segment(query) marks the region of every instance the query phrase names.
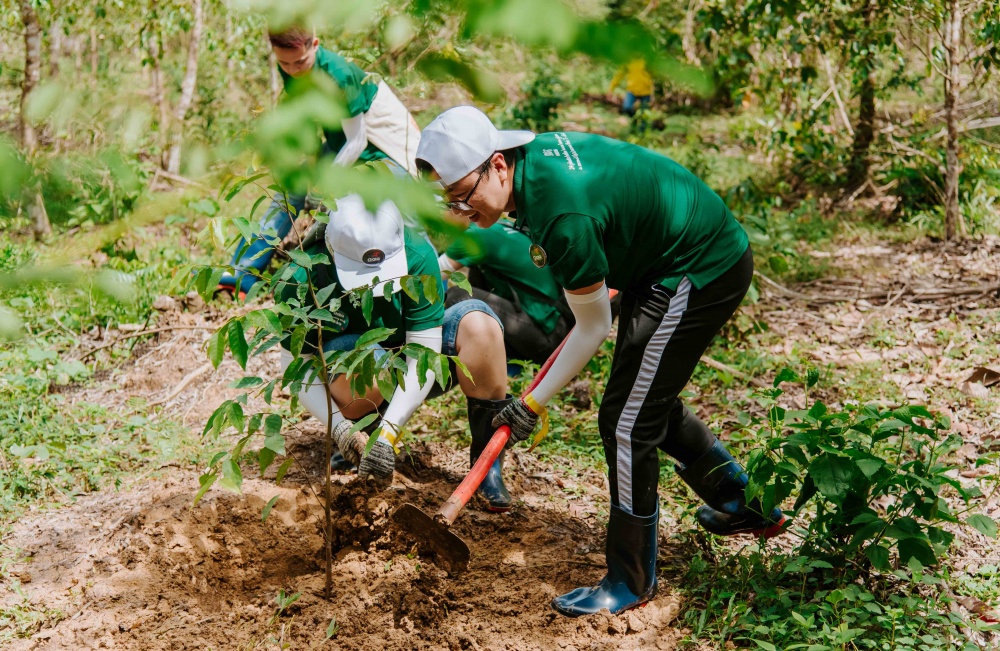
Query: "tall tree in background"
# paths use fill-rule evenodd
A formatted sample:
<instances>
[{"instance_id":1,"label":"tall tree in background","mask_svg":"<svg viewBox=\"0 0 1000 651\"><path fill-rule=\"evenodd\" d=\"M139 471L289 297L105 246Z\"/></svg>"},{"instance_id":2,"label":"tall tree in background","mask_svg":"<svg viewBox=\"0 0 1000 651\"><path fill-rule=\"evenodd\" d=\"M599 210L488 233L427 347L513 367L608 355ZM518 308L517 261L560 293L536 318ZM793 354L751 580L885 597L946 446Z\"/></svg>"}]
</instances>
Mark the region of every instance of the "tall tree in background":
<instances>
[{"instance_id":1,"label":"tall tree in background","mask_svg":"<svg viewBox=\"0 0 1000 651\"><path fill-rule=\"evenodd\" d=\"M33 92L39 83L41 70L41 31L35 5L33 0L19 0L21 17L25 35L24 74L19 116L21 141L27 158L32 158L38 145L37 134L30 117L30 104ZM37 181L31 188L25 190L23 204L31 219L36 237L41 238L51 233L51 226Z\"/></svg>"},{"instance_id":2,"label":"tall tree in background","mask_svg":"<svg viewBox=\"0 0 1000 651\"><path fill-rule=\"evenodd\" d=\"M1000 126L1000 116L966 116L962 101L963 92L978 91L985 86L992 68L1000 62L1000 1L991 0L923 0L909 8L911 18L921 30L916 37L911 38L911 45L921 52L927 61L931 76L938 76L942 79L944 128L937 136L945 139L943 204L944 214L945 238L949 240L967 235L967 227L961 212L960 184L963 168L961 142L963 134L980 129ZM998 111L997 105L985 104L988 110Z\"/></svg>"},{"instance_id":3,"label":"tall tree in background","mask_svg":"<svg viewBox=\"0 0 1000 651\"><path fill-rule=\"evenodd\" d=\"M203 7L202 0L191 0L192 21L188 36L187 58L184 77L181 86L181 93L174 114L175 121L169 128L170 138L169 152L167 160L166 171L176 175L180 172L181 150L185 119L193 101L198 73L198 60L203 24Z\"/></svg>"}]
</instances>

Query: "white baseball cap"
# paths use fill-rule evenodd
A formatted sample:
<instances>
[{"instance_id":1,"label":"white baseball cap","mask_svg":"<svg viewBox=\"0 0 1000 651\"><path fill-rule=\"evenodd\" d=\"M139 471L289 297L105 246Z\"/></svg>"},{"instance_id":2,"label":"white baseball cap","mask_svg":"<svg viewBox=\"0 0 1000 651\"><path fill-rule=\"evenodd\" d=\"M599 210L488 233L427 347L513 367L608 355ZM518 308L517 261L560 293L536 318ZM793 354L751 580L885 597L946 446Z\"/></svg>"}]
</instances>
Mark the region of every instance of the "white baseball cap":
<instances>
[{"instance_id":1,"label":"white baseball cap","mask_svg":"<svg viewBox=\"0 0 1000 651\"><path fill-rule=\"evenodd\" d=\"M362 198L358 195L349 195L336 201L336 210L331 211L325 235L326 244L333 257L340 283L346 291L370 284L376 276L382 281L388 281L408 274L408 269L404 238L404 223L401 213L392 201L384 201L374 213L366 209ZM392 292L400 292L401 286L398 280L392 280ZM374 289L376 295L381 295L385 282L380 282Z\"/></svg>"},{"instance_id":2,"label":"white baseball cap","mask_svg":"<svg viewBox=\"0 0 1000 651\"><path fill-rule=\"evenodd\" d=\"M521 130L498 130L484 113L471 106L459 106L447 110L435 118L422 132L415 157L428 163L440 177L443 186L450 186L478 168L497 151L511 149L531 142L535 137L534 132Z\"/></svg>"}]
</instances>

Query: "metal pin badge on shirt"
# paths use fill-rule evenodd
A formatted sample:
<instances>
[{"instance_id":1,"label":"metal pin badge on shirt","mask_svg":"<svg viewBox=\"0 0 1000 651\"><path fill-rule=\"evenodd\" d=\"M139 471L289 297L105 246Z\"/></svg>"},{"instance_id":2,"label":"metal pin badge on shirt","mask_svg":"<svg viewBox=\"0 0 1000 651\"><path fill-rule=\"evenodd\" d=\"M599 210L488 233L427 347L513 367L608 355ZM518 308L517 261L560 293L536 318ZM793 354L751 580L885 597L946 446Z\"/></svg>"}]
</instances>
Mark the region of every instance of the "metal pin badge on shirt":
<instances>
[{"instance_id":1,"label":"metal pin badge on shirt","mask_svg":"<svg viewBox=\"0 0 1000 651\"><path fill-rule=\"evenodd\" d=\"M547 255L544 249L537 244L532 244L529 248L529 254L532 261L536 267L541 268L547 264Z\"/></svg>"}]
</instances>

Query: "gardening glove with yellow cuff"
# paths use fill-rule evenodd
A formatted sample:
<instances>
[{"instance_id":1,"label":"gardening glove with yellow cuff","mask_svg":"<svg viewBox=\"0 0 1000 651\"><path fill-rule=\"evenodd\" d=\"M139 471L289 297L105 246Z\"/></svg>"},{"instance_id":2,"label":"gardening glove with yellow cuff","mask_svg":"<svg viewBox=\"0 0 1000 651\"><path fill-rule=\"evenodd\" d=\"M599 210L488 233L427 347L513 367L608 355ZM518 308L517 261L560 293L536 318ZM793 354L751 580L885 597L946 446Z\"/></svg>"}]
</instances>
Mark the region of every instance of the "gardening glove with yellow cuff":
<instances>
[{"instance_id":1,"label":"gardening glove with yellow cuff","mask_svg":"<svg viewBox=\"0 0 1000 651\"><path fill-rule=\"evenodd\" d=\"M378 437L366 456L364 454L358 466L358 475L363 479L371 477L380 482L387 482L392 479L395 463L395 451L393 443L397 435L391 425L384 423L378 433ZM364 444L367 445L367 437Z\"/></svg>"},{"instance_id":2,"label":"gardening glove with yellow cuff","mask_svg":"<svg viewBox=\"0 0 1000 651\"><path fill-rule=\"evenodd\" d=\"M508 446L528 439L537 426L540 415L543 416L543 434L547 427L547 414L544 408L537 403L529 393L523 398L515 400L505 407L492 421L492 426L498 428L504 425L509 425L511 432Z\"/></svg>"}]
</instances>

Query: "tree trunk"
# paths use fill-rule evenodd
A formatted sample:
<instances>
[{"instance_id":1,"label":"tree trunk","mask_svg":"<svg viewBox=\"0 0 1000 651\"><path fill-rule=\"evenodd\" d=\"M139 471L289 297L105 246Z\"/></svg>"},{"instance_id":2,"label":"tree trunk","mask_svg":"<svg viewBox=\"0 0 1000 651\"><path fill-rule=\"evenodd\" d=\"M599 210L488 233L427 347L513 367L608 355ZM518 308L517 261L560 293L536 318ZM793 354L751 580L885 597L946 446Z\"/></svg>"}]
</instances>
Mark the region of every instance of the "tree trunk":
<instances>
[{"instance_id":1,"label":"tree trunk","mask_svg":"<svg viewBox=\"0 0 1000 651\"><path fill-rule=\"evenodd\" d=\"M99 58L98 39L98 35L95 28L90 28L90 56L91 74L96 78L98 71Z\"/></svg>"},{"instance_id":2,"label":"tree trunk","mask_svg":"<svg viewBox=\"0 0 1000 651\"><path fill-rule=\"evenodd\" d=\"M50 222L40 188L37 186L32 190L28 191L27 196L25 209L32 222L34 235L36 239L40 240L51 234L52 231Z\"/></svg>"},{"instance_id":3,"label":"tree trunk","mask_svg":"<svg viewBox=\"0 0 1000 651\"><path fill-rule=\"evenodd\" d=\"M856 91L859 102L859 113L852 146L852 155L847 167L847 190L852 192L860 188L868 181L870 170L870 161L869 150L874 138L876 107L875 99L876 91L876 46L874 42L865 43L867 52L856 72L856 78L860 78ZM878 18L878 3L874 0L870 0L866 12L866 21L869 26L873 26Z\"/></svg>"},{"instance_id":4,"label":"tree trunk","mask_svg":"<svg viewBox=\"0 0 1000 651\"><path fill-rule=\"evenodd\" d=\"M945 109L945 116L947 132L945 176L945 239L950 240L965 234L965 225L961 215L959 201L959 181L961 170L959 155L958 107L962 86L960 75L960 52L964 18L960 0L949 0L944 29L944 46L946 57L946 74L944 79Z\"/></svg>"},{"instance_id":5,"label":"tree trunk","mask_svg":"<svg viewBox=\"0 0 1000 651\"><path fill-rule=\"evenodd\" d=\"M690 0L684 18L682 34L682 48L688 63L697 66L701 66L701 61L697 49L696 24L696 18L699 5L699 0Z\"/></svg>"},{"instance_id":6,"label":"tree trunk","mask_svg":"<svg viewBox=\"0 0 1000 651\"><path fill-rule=\"evenodd\" d=\"M181 146L183 138L183 127L186 116L192 104L197 80L198 64L198 57L203 21L202 0L192 0L193 21L188 44L186 69L181 88L181 95L175 111L175 123L171 131L169 159L166 170L174 175L180 172Z\"/></svg>"},{"instance_id":7,"label":"tree trunk","mask_svg":"<svg viewBox=\"0 0 1000 651\"><path fill-rule=\"evenodd\" d=\"M51 77L55 77L59 76L61 59L63 54L63 32L61 24L61 20L57 18L53 22L50 29L49 50L49 73Z\"/></svg>"},{"instance_id":8,"label":"tree trunk","mask_svg":"<svg viewBox=\"0 0 1000 651\"><path fill-rule=\"evenodd\" d=\"M272 98L272 105L276 105L282 90L282 84L278 68L276 55L268 42L270 81L270 86Z\"/></svg>"},{"instance_id":9,"label":"tree trunk","mask_svg":"<svg viewBox=\"0 0 1000 651\"><path fill-rule=\"evenodd\" d=\"M151 92L152 100L158 111L158 127L162 149L160 153L160 167L166 170L167 158L166 153L170 127L169 108L164 88L164 82L162 70L162 48L158 17L158 0L150 0L149 11L149 21L146 28L147 34L147 48L149 52Z\"/></svg>"},{"instance_id":10,"label":"tree trunk","mask_svg":"<svg viewBox=\"0 0 1000 651\"><path fill-rule=\"evenodd\" d=\"M26 111L30 98L31 93L40 81L41 59L41 42L39 22L31 0L20 0L21 16L25 31L25 42L24 75L20 105L19 125L22 145L27 156L31 157L37 145L37 135L33 126L30 121Z\"/></svg>"}]
</instances>

